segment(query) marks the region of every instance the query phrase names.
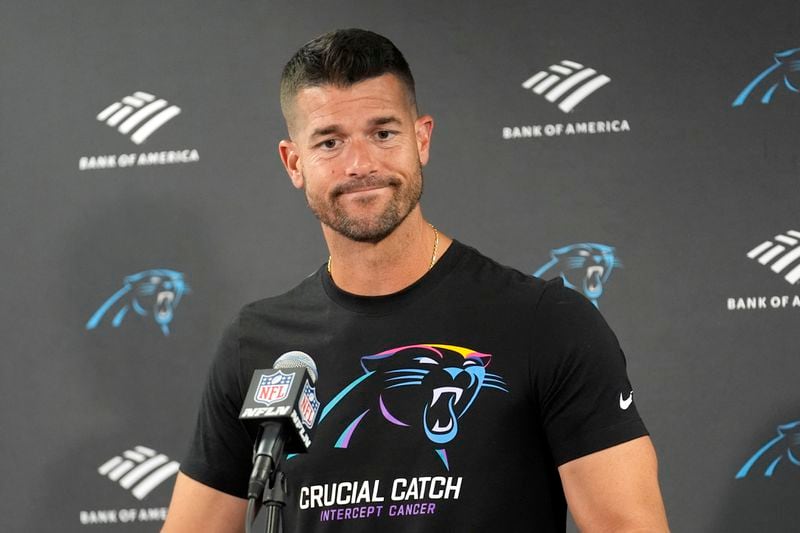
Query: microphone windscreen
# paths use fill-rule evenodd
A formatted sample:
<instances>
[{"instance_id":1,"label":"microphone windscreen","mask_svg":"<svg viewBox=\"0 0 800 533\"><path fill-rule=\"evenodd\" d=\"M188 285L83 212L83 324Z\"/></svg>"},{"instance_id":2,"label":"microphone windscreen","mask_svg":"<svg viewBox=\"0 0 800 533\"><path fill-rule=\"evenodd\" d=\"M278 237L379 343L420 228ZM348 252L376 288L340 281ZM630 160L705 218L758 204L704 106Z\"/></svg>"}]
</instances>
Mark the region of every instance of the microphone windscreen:
<instances>
[{"instance_id":1,"label":"microphone windscreen","mask_svg":"<svg viewBox=\"0 0 800 533\"><path fill-rule=\"evenodd\" d=\"M307 354L301 351L291 351L283 354L274 363L273 368L277 369L298 368L305 368L308 372L314 382L316 383L318 376L316 365L312 358Z\"/></svg>"}]
</instances>

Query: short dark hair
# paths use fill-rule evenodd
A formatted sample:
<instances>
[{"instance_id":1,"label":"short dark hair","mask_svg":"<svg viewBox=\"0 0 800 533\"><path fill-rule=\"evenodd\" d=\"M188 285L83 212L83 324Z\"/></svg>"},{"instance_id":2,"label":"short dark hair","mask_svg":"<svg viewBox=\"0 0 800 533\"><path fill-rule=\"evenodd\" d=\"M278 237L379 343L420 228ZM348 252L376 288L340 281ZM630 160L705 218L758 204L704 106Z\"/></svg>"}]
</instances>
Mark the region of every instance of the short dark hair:
<instances>
[{"instance_id":1,"label":"short dark hair","mask_svg":"<svg viewBox=\"0 0 800 533\"><path fill-rule=\"evenodd\" d=\"M359 29L340 29L319 36L302 46L285 65L281 78L280 97L281 106L284 116L288 120L288 111L293 99L302 88L328 85L345 88L362 81L389 73L394 74L405 86L411 105L416 105L415 84L409 67L401 52L389 39L371 31Z\"/></svg>"}]
</instances>

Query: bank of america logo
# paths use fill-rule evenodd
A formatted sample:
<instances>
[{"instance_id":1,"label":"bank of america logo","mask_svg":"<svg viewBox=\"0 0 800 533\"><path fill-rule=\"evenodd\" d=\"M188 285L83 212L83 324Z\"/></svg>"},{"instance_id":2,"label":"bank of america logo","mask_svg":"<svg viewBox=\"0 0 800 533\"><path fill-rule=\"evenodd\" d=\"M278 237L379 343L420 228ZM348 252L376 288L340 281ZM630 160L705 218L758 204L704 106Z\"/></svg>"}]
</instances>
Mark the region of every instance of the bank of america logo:
<instances>
[{"instance_id":1,"label":"bank of america logo","mask_svg":"<svg viewBox=\"0 0 800 533\"><path fill-rule=\"evenodd\" d=\"M138 91L129 96L126 96L119 101L110 105L98 114L96 119L113 127L126 136L130 134L131 141L138 145L143 143L147 138L167 122L182 112L176 105L168 105L167 101L145 92Z\"/></svg>"},{"instance_id":2,"label":"bank of america logo","mask_svg":"<svg viewBox=\"0 0 800 533\"><path fill-rule=\"evenodd\" d=\"M136 446L132 449L123 452L120 456L116 456L101 465L98 469L99 474L117 483L126 490L130 491L133 496L140 500L144 499L147 495L165 481L178 472L179 463L170 460L166 455L158 454L152 449L142 446Z\"/></svg>"},{"instance_id":3,"label":"bank of america logo","mask_svg":"<svg viewBox=\"0 0 800 533\"><path fill-rule=\"evenodd\" d=\"M767 240L751 250L747 255L751 259L757 260L762 265L768 265L772 271L783 276L785 280L791 284L797 284L800 280L800 231L790 230L783 234L779 234L772 240Z\"/></svg>"},{"instance_id":4,"label":"bank of america logo","mask_svg":"<svg viewBox=\"0 0 800 533\"><path fill-rule=\"evenodd\" d=\"M568 60L563 60L558 64L552 65L546 70L542 70L523 82L522 87L539 95L544 95L545 99L552 103L559 101L558 106L564 113L569 113L580 103L593 93L611 81L609 77L602 74L598 74L596 70L586 67L579 63Z\"/></svg>"}]
</instances>

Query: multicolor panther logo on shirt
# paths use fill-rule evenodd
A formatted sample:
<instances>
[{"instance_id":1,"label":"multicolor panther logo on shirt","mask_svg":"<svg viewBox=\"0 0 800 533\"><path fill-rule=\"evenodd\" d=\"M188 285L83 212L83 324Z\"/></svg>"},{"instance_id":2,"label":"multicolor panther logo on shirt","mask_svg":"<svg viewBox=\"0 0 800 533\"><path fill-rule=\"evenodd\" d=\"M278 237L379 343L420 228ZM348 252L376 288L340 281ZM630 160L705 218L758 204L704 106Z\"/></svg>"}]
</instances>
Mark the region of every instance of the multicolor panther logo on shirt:
<instances>
[{"instance_id":1,"label":"multicolor panther logo on shirt","mask_svg":"<svg viewBox=\"0 0 800 533\"><path fill-rule=\"evenodd\" d=\"M445 446L454 440L458 434L460 421L469 410L483 389L492 389L508 392L503 377L486 371L492 356L467 348L443 344L418 344L391 349L362 357L361 364L364 374L347 385L325 406L320 417L320 423L351 392L371 377L381 383L375 403L355 417L343 430L334 444L335 448L348 448L360 425L370 413L379 413L385 421L394 426L421 432L434 448L446 468L450 468Z\"/></svg>"}]
</instances>

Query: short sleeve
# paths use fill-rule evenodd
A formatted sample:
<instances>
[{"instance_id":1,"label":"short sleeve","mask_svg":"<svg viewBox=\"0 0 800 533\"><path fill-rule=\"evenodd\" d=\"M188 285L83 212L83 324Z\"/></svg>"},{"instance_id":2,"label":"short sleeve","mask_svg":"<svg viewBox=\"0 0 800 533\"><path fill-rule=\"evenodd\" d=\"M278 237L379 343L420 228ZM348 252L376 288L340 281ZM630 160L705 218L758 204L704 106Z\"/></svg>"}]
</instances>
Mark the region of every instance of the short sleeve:
<instances>
[{"instance_id":1,"label":"short sleeve","mask_svg":"<svg viewBox=\"0 0 800 533\"><path fill-rule=\"evenodd\" d=\"M647 431L637 411L633 397L633 390L626 372L626 360L616 337L595 306L581 294L564 286L562 280L558 278L547 283L535 312L531 373L532 388L537 399L544 428L556 464L560 465L577 458L646 435Z\"/></svg>"},{"instance_id":2,"label":"short sleeve","mask_svg":"<svg viewBox=\"0 0 800 533\"><path fill-rule=\"evenodd\" d=\"M244 425L238 418L244 394L239 375L239 337L238 318L226 330L210 368L202 396L194 434L188 454L181 464L181 471L193 479L213 488L238 497L246 498L247 485L252 465L252 439Z\"/></svg>"}]
</instances>

